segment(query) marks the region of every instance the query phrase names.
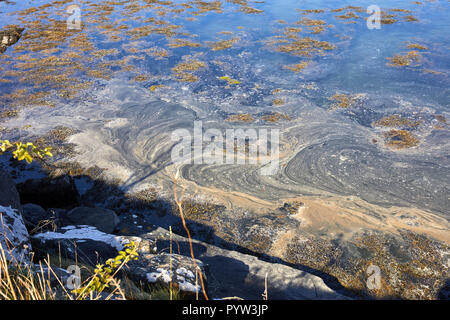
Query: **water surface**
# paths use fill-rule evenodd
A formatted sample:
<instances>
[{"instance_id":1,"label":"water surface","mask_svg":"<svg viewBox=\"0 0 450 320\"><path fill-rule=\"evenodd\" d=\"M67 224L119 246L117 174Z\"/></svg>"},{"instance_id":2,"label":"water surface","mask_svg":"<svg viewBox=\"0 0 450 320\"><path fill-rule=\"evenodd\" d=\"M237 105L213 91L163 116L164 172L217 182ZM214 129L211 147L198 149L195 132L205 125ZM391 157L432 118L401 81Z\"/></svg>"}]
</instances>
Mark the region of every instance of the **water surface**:
<instances>
[{"instance_id":1,"label":"water surface","mask_svg":"<svg viewBox=\"0 0 450 320\"><path fill-rule=\"evenodd\" d=\"M0 110L17 112L17 118L2 118L1 126L17 130L3 131L3 135L11 139L23 139L34 134L42 134L57 126L73 127L80 132L70 139L78 145L78 155L73 159L87 166L98 165L122 180L125 190L138 190L152 185L169 191L177 171L182 182L212 196L220 193L277 204L291 198L306 196L352 196L383 207L399 206L422 209L448 218L450 169L449 96L449 1L376 1L383 12L381 29L368 29L366 8L374 1L245 1L92 1L27 1L0 3L0 28L13 24L25 27L22 39L0 56ZM195 121L202 121L205 128L276 128L281 130L282 169L274 176L261 176L257 165L176 165L171 162L171 132L181 128L192 130ZM68 30L66 8L73 4L80 5L82 30ZM237 114L250 115L251 121L228 121ZM267 120L276 113L284 116L274 121Z\"/></svg>"}]
</instances>

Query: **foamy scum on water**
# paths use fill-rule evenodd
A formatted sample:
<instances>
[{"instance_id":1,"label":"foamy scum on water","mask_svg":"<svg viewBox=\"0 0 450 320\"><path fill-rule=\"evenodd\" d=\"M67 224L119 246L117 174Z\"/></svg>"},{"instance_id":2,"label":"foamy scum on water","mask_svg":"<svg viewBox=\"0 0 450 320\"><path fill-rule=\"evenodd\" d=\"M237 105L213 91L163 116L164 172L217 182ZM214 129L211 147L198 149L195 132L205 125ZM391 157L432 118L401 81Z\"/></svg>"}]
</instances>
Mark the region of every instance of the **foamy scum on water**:
<instances>
[{"instance_id":1,"label":"foamy scum on water","mask_svg":"<svg viewBox=\"0 0 450 320\"><path fill-rule=\"evenodd\" d=\"M162 189L169 190L178 171L182 182L200 187L202 192L209 193L213 198L219 189L226 198L226 193L244 195L277 204L282 199L304 196L355 196L372 203L388 207L395 206L414 207L437 212L445 216L448 212L449 202L450 160L448 156L448 146L444 143L438 148L432 135L416 148L410 150L394 151L372 142L375 131L344 118L340 115L299 100L299 116L290 121L275 123L227 123L217 110L173 103L152 99L145 91L113 81L97 93L97 103L61 106L58 110L36 108L16 119L14 124L27 123L31 117L35 123L41 123L34 130L43 132L57 125L72 126L81 131L69 139L77 144L80 154L74 159L86 166L97 165L108 170L109 174L122 180L125 190L136 190L147 184L160 185ZM203 132L209 128L218 128L224 131L230 128L276 128L280 130L280 169L275 175L260 175L261 164L173 164L171 153L176 143L171 138L172 133L178 129L192 130L196 120L203 120Z\"/></svg>"}]
</instances>

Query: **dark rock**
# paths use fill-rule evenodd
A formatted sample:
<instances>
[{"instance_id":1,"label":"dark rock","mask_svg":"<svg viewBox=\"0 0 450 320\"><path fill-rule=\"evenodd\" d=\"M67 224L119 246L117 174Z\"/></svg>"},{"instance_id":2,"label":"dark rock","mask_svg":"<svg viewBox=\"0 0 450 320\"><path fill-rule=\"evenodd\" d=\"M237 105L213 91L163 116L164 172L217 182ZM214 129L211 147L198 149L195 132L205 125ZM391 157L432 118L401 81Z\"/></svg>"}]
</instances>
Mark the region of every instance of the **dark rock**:
<instances>
[{"instance_id":1,"label":"dark rock","mask_svg":"<svg viewBox=\"0 0 450 320\"><path fill-rule=\"evenodd\" d=\"M51 288L59 288L61 283L66 284L68 279L71 274L66 270L62 268L57 267L53 265L48 266L47 264L33 264L31 270L37 275L44 279L49 281Z\"/></svg>"},{"instance_id":2,"label":"dark rock","mask_svg":"<svg viewBox=\"0 0 450 320\"><path fill-rule=\"evenodd\" d=\"M15 209L21 209L20 202L20 198L16 188L15 182L13 180L7 172L0 168L0 206L11 207Z\"/></svg>"},{"instance_id":3,"label":"dark rock","mask_svg":"<svg viewBox=\"0 0 450 320\"><path fill-rule=\"evenodd\" d=\"M17 185L17 187L22 203L32 203L37 204L45 208L56 207L60 207L62 208L74 205L77 203L78 194L72 179L70 176L64 176L53 179L48 178L42 179L30 179Z\"/></svg>"},{"instance_id":4,"label":"dark rock","mask_svg":"<svg viewBox=\"0 0 450 320\"><path fill-rule=\"evenodd\" d=\"M438 298L441 300L450 300L450 279L447 279L444 286L441 288L438 294Z\"/></svg>"},{"instance_id":5,"label":"dark rock","mask_svg":"<svg viewBox=\"0 0 450 320\"><path fill-rule=\"evenodd\" d=\"M78 263L84 265L88 265L94 267L96 264L103 263L108 259L117 256L118 250L106 243L100 241L72 239L57 239L45 240L45 238L36 238L32 236L31 241L34 251L34 257L37 261L46 259L49 254L51 263L56 264L61 260L66 264L69 261L74 264Z\"/></svg>"},{"instance_id":6,"label":"dark rock","mask_svg":"<svg viewBox=\"0 0 450 320\"><path fill-rule=\"evenodd\" d=\"M48 216L53 217L57 218L55 219L60 219L60 217L62 217L69 211L64 209L58 208L49 208L48 210L47 208Z\"/></svg>"},{"instance_id":7,"label":"dark rock","mask_svg":"<svg viewBox=\"0 0 450 320\"><path fill-rule=\"evenodd\" d=\"M78 225L87 225L96 227L99 230L106 233L112 233L120 221L114 211L102 208L77 207L68 212L59 216L59 222L61 226Z\"/></svg>"},{"instance_id":8,"label":"dark rock","mask_svg":"<svg viewBox=\"0 0 450 320\"><path fill-rule=\"evenodd\" d=\"M45 209L44 210L41 206L29 203L22 206L22 216L24 220L24 221L28 228L34 228L38 225L40 221L46 220L49 216Z\"/></svg>"},{"instance_id":9,"label":"dark rock","mask_svg":"<svg viewBox=\"0 0 450 320\"><path fill-rule=\"evenodd\" d=\"M131 236L140 236L141 234L145 234L153 230L154 228L153 224L149 223L144 218L140 217L142 216L126 213L120 215L120 223L116 226L117 234Z\"/></svg>"},{"instance_id":10,"label":"dark rock","mask_svg":"<svg viewBox=\"0 0 450 320\"><path fill-rule=\"evenodd\" d=\"M402 263L406 263L410 261L411 261L411 253L410 255L411 248L409 245L403 242L403 243L397 239L396 238L392 238L389 245L389 251L392 256L395 257L398 262Z\"/></svg>"}]
</instances>

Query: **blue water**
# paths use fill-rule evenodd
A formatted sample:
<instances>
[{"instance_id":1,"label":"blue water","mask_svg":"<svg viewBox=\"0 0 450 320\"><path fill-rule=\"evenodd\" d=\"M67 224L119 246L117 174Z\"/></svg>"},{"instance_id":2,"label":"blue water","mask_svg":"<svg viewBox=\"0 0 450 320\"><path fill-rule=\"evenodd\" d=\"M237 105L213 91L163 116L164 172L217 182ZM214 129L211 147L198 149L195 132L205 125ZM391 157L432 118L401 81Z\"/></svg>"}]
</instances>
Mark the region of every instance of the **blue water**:
<instances>
[{"instance_id":1,"label":"blue water","mask_svg":"<svg viewBox=\"0 0 450 320\"><path fill-rule=\"evenodd\" d=\"M23 107L51 104L53 108L30 110L30 115L7 122L8 128L29 123L38 130L59 124L74 126L82 132L96 121L110 120L119 115L133 124L126 133L126 139L149 145L166 142L164 132L159 137L153 123L153 114L171 117L147 102L158 101L180 105L194 113L193 118L179 119L179 125L191 126L194 119L222 123L230 114L249 113L255 116L274 111L285 113L292 118L314 119L300 124L286 135L314 148L325 140L337 143L329 148L335 154L318 153L318 162L351 148L365 150L363 155L354 155L359 175L372 166L379 172L363 181L364 187L358 190L358 180L347 181L352 174L350 166L336 172L328 161L313 179L315 167L311 167L308 172L295 172L301 164L313 166L314 158L302 159L300 151L288 168L286 180L282 180L267 198L317 193L321 190L348 195L353 194L375 202L418 206L443 212L448 209L449 153L449 87L450 5L448 1L422 1L420 5L410 1L376 1L385 15L393 15L395 24L381 24L381 29L368 29L365 19L370 15L365 11L374 1L297 1L287 0L265 1L94 1L23 1L0 3L0 28L13 24L25 27L22 39L0 56L0 89L0 110L14 108L26 113ZM390 150L382 145L384 129L374 127L373 121L394 114L420 123L420 127L408 128L418 139L420 144L405 150ZM134 150L123 150L125 132L109 128L106 137L113 137L118 144L117 149L130 157L119 161L133 172L130 183L145 180L144 168L157 165L153 160L165 158L157 152L167 152L169 147L143 155ZM309 50L309 56L280 51L281 46L295 38L300 39L309 38L331 46L332 50ZM82 30L67 31L65 25L68 15L64 10L71 4L80 5ZM187 70L193 81L183 83L172 69L184 61L192 66L198 61L202 65L195 70ZM356 104L348 108L333 108L334 94L361 95ZM408 66L389 66L388 58L407 54L412 51L419 57ZM264 192L237 180L226 186L227 190L249 192L264 198ZM237 38L231 47L213 51L209 42ZM323 20L324 31L316 33L300 19ZM331 174L343 184L333 188L317 179ZM159 28L174 24L173 34L150 32L146 27ZM174 48L170 45L176 39L187 40L197 45ZM206 186L211 186L194 172L184 178ZM399 163L408 163L410 170L397 169L393 174L385 168ZM86 35L92 47L74 45L75 38ZM303 62L309 63L300 73L285 68ZM64 58L63 64L41 61L47 57ZM351 12L356 14L358 19L340 19L336 17ZM166 50L166 57L154 57L151 50ZM409 185L396 185L399 180L417 185L413 194ZM306 182L316 189L291 189ZM135 28L148 32L138 37L129 31ZM45 99L37 99L29 96L41 92L46 92ZM310 13L300 10L324 9L324 13ZM96 52L103 49L118 50L106 55ZM95 109L81 107L90 101L96 105ZM219 188L225 188L221 180L217 179L213 184ZM424 46L424 50L407 48L412 44ZM50 41L55 43L52 48L39 49ZM285 32L287 28L302 28L299 32ZM39 29L41 33L34 39L29 35ZM227 86L226 78L240 82ZM422 194L431 193L418 200L414 192ZM306 126L317 122L316 126L307 131ZM353 6L337 13L332 10ZM383 186L375 181L383 177ZM52 37L53 32L61 32L60 36ZM250 13L248 7L260 10ZM208 5L210 10L198 11ZM94 5L109 5L100 9ZM20 11L35 7L26 13ZM62 80L55 75L65 75ZM137 82L136 76L144 76ZM260 181L261 185L272 182Z\"/></svg>"},{"instance_id":2,"label":"blue water","mask_svg":"<svg viewBox=\"0 0 450 320\"><path fill-rule=\"evenodd\" d=\"M195 1L190 2L193 8L180 13L168 13L164 16L158 16L158 9L146 8L134 14L121 23L131 27L146 25L145 20L151 17L180 26L176 31L190 33L189 37L177 37L201 43L201 47L195 48L187 47L170 49L170 58L156 61L148 57L136 62L141 71L163 77L170 74L170 70L185 54L204 53L206 62L216 59L229 59L235 67L228 76L242 81L242 86L251 87L254 83L264 81L276 86L280 84L293 89L297 81L311 80L330 90L342 90L348 92L371 92L375 94L405 94L417 96L426 101L441 106L443 111L448 105L448 71L450 62L448 54L450 24L448 19L449 3L445 1L425 1L420 5L407 1L380 1L376 3L384 11L397 8L411 10L411 13L389 12L398 15L399 22L383 26L380 30L369 30L363 18L370 16L365 12L356 13L361 17L356 24L345 24L334 16L345 13L329 11L348 6L358 6L365 10L374 1L311 1L307 3L284 0L283 1L248 2L248 6L264 11L258 14L249 14L239 11L240 6L227 1L221 1L222 13L210 11L196 15ZM71 1L22 16L13 12L53 2L49 1L22 1L0 4L1 19L0 27L10 24L21 24L20 20L30 21L41 20L41 25L46 26L46 20L40 18L40 11L46 10L57 20L64 22L68 16L63 9L72 4L80 4L84 32L91 36L97 49L122 48L130 42L130 36L124 37L123 41L108 43L87 19L93 2L101 5L102 1ZM306 27L299 35L329 42L338 47L322 56L317 56L307 59L276 51L273 47L265 43L270 37L279 35L285 26L293 26L302 16L313 19L319 19L334 26L319 34L309 34ZM420 67L410 68L394 68L386 66L387 58L406 51L404 43L420 43L430 48L423 53L423 61ZM240 40L232 49L212 51L204 43L218 38L227 39L238 36ZM166 48L169 38L156 34L140 38L140 49L149 48L155 45ZM283 69L283 65L298 63L305 60L315 61L315 66L298 75ZM114 10L103 24L111 24L122 17L124 5L112 5ZM203 73L197 85L210 84L216 70L211 68ZM182 1L161 1L161 9L181 8ZM300 10L325 9L324 13L302 15ZM402 16L411 15L417 18L419 22L404 22ZM423 68L442 73L438 75L422 73ZM146 1L125 1L124 3L145 5ZM231 31L234 35L218 35L222 31ZM17 54L11 48L7 53L13 58ZM195 17L197 21L185 21L186 17ZM120 49L117 58L123 57L125 52ZM349 39L341 39L336 36L347 36ZM69 41L61 41L62 48ZM280 24L278 20L284 20L287 24ZM239 59L240 54L248 55ZM39 51L34 54L39 58Z\"/></svg>"}]
</instances>

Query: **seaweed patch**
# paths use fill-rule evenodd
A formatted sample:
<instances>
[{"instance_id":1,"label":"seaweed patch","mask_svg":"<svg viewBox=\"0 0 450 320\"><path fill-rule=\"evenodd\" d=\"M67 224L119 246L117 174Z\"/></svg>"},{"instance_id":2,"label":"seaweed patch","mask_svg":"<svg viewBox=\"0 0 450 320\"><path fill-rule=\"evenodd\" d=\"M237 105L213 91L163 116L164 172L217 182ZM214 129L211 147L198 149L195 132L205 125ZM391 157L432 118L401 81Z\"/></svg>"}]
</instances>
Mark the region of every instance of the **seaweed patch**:
<instances>
[{"instance_id":1,"label":"seaweed patch","mask_svg":"<svg viewBox=\"0 0 450 320\"><path fill-rule=\"evenodd\" d=\"M409 131L405 130L397 130L393 129L383 134L386 140L385 142L387 146L392 148L393 149L402 149L414 147L418 145L419 144L419 140Z\"/></svg>"}]
</instances>

